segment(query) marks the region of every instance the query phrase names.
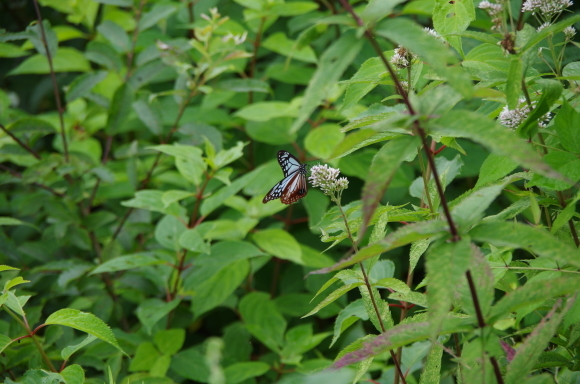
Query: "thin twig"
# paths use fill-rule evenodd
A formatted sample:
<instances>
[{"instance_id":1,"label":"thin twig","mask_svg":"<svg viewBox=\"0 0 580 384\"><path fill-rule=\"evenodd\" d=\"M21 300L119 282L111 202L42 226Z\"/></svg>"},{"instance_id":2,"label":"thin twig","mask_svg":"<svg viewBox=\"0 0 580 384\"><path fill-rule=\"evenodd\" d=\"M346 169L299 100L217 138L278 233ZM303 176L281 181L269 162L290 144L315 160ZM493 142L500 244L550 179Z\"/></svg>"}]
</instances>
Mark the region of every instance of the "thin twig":
<instances>
[{"instance_id":1,"label":"thin twig","mask_svg":"<svg viewBox=\"0 0 580 384\"><path fill-rule=\"evenodd\" d=\"M35 158L40 160L41 158L32 148L22 141L8 130L9 129L6 129L4 125L0 124L0 129L1 129L15 141L24 149L33 155Z\"/></svg>"},{"instance_id":2,"label":"thin twig","mask_svg":"<svg viewBox=\"0 0 580 384\"><path fill-rule=\"evenodd\" d=\"M31 183L31 186L32 185L42 189L46 190L58 197L65 197L66 195L55 190L43 184L36 182ZM18 178L22 178L22 174L18 172L13 170L5 165L0 163L0 168L1 168L8 172L13 176Z\"/></svg>"},{"instance_id":3,"label":"thin twig","mask_svg":"<svg viewBox=\"0 0 580 384\"><path fill-rule=\"evenodd\" d=\"M52 56L49 49L48 42L44 28L43 21L38 2L38 0L33 0L36 13L42 38L42 42L44 46L49 66L55 100L56 102L59 117L61 137L63 142L63 147L65 162L69 162L68 144L65 132L65 127L63 113L63 109L60 97L57 80L53 64Z\"/></svg>"}]
</instances>

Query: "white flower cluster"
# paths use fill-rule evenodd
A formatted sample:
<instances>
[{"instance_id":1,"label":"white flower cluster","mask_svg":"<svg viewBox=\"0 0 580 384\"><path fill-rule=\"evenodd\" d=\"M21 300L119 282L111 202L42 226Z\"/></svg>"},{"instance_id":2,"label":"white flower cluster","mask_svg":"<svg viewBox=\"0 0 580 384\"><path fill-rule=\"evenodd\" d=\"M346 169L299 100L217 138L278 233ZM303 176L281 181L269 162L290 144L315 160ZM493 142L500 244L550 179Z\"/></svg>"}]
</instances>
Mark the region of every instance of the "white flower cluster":
<instances>
[{"instance_id":1,"label":"white flower cluster","mask_svg":"<svg viewBox=\"0 0 580 384\"><path fill-rule=\"evenodd\" d=\"M539 32L544 29L550 26L551 24L550 22L546 22L542 24L536 29L537 31L538 32Z\"/></svg>"},{"instance_id":2,"label":"white flower cluster","mask_svg":"<svg viewBox=\"0 0 580 384\"><path fill-rule=\"evenodd\" d=\"M498 118L502 125L503 125L514 130L527 118L533 107L536 102L532 102L532 108L525 103L525 99L521 98L518 103L520 106L512 110L509 109L507 104L503 109ZM551 114L552 113L548 112L539 119L538 124L541 127L546 127L549 122L551 118Z\"/></svg>"},{"instance_id":3,"label":"white flower cluster","mask_svg":"<svg viewBox=\"0 0 580 384\"><path fill-rule=\"evenodd\" d=\"M406 68L410 66L412 60L416 58L417 56L413 54L408 50L402 46L399 45L394 51L395 55L391 58L390 62L399 68Z\"/></svg>"},{"instance_id":4,"label":"white flower cluster","mask_svg":"<svg viewBox=\"0 0 580 384\"><path fill-rule=\"evenodd\" d=\"M501 4L492 3L492 2L486 0L479 3L479 8L485 10L489 15L493 17L498 15L502 13L503 8Z\"/></svg>"},{"instance_id":5,"label":"white flower cluster","mask_svg":"<svg viewBox=\"0 0 580 384\"><path fill-rule=\"evenodd\" d=\"M309 178L311 184L315 187L319 187L324 193L328 195L335 192L340 192L348 187L348 180L344 177L336 179L340 173L340 170L332 168L327 165L316 165L311 168L311 174Z\"/></svg>"},{"instance_id":6,"label":"white flower cluster","mask_svg":"<svg viewBox=\"0 0 580 384\"><path fill-rule=\"evenodd\" d=\"M570 0L526 0L522 6L522 10L532 12L533 14L538 13L545 19L548 20L557 15L567 8L573 5L573 2Z\"/></svg>"},{"instance_id":7,"label":"white flower cluster","mask_svg":"<svg viewBox=\"0 0 580 384\"><path fill-rule=\"evenodd\" d=\"M570 26L563 30L563 32L567 40L572 40L572 39L576 34L576 30L574 27Z\"/></svg>"}]
</instances>

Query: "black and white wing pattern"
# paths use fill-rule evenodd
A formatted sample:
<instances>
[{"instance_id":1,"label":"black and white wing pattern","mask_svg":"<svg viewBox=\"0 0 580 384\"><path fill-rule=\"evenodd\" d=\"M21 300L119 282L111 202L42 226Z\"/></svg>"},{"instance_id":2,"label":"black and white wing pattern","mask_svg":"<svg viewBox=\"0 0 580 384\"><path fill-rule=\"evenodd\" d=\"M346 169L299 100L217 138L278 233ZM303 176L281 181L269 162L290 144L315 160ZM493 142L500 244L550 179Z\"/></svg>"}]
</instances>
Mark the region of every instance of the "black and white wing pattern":
<instances>
[{"instance_id":1,"label":"black and white wing pattern","mask_svg":"<svg viewBox=\"0 0 580 384\"><path fill-rule=\"evenodd\" d=\"M263 199L263 203L267 203L268 201L280 198L281 202L285 204L291 204L306 196L307 192L306 171L306 164L301 164L297 158L288 152L282 150L278 152L278 161L284 173L284 179L277 183L267 194Z\"/></svg>"},{"instance_id":2,"label":"black and white wing pattern","mask_svg":"<svg viewBox=\"0 0 580 384\"><path fill-rule=\"evenodd\" d=\"M283 171L285 178L294 173L298 172L301 168L303 166L297 158L287 151L282 150L278 152L278 161Z\"/></svg>"}]
</instances>

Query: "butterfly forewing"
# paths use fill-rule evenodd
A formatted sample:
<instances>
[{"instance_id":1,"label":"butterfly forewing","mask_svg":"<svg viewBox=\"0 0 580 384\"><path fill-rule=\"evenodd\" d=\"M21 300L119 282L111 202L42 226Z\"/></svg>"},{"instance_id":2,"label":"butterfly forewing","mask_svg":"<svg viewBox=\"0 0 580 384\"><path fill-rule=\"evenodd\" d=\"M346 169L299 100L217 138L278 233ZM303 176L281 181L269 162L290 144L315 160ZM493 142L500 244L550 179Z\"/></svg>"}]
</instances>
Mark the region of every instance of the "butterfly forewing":
<instances>
[{"instance_id":1,"label":"butterfly forewing","mask_svg":"<svg viewBox=\"0 0 580 384\"><path fill-rule=\"evenodd\" d=\"M278 161L284 173L284 179L274 185L274 186L263 199L263 203L267 203L268 201L280 198L282 203L287 204L291 204L306 196L307 192L306 172L306 165L301 164L298 159L288 152L286 151L279 151L278 156Z\"/></svg>"},{"instance_id":2,"label":"butterfly forewing","mask_svg":"<svg viewBox=\"0 0 580 384\"><path fill-rule=\"evenodd\" d=\"M301 167L301 164L298 159L287 151L282 150L278 152L278 161L283 171L285 178L292 174L299 171Z\"/></svg>"}]
</instances>

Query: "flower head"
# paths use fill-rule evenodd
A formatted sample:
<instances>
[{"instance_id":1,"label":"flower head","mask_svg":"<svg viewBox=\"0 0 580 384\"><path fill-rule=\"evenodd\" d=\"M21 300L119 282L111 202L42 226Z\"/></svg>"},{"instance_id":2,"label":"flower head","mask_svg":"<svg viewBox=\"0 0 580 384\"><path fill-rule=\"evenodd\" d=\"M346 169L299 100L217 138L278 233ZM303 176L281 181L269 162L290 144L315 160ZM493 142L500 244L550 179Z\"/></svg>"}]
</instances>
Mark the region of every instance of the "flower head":
<instances>
[{"instance_id":1,"label":"flower head","mask_svg":"<svg viewBox=\"0 0 580 384\"><path fill-rule=\"evenodd\" d=\"M328 195L341 192L348 187L348 181L345 177L339 178L340 170L338 169L332 168L327 165L316 165L311 168L311 173L309 180L314 187L319 187L324 193Z\"/></svg>"},{"instance_id":2,"label":"flower head","mask_svg":"<svg viewBox=\"0 0 580 384\"><path fill-rule=\"evenodd\" d=\"M576 30L574 27L570 26L563 30L566 40L572 40L572 39L576 34Z\"/></svg>"},{"instance_id":3,"label":"flower head","mask_svg":"<svg viewBox=\"0 0 580 384\"><path fill-rule=\"evenodd\" d=\"M390 62L399 68L406 68L410 66L412 60L418 57L402 46L398 46L394 51L395 53L391 59Z\"/></svg>"},{"instance_id":4,"label":"flower head","mask_svg":"<svg viewBox=\"0 0 580 384\"><path fill-rule=\"evenodd\" d=\"M552 18L560 13L573 4L572 0L526 0L522 6L522 10L532 12L533 14L537 13L543 18L547 20L551 20Z\"/></svg>"},{"instance_id":5,"label":"flower head","mask_svg":"<svg viewBox=\"0 0 580 384\"><path fill-rule=\"evenodd\" d=\"M498 118L502 125L514 130L528 117L530 113L535 107L536 101L533 101L531 107L525 103L525 99L521 98L518 102L518 107L512 110L509 109L507 104L503 109ZM549 112L538 119L538 125L545 128L550 121L551 117L551 113Z\"/></svg>"}]
</instances>

